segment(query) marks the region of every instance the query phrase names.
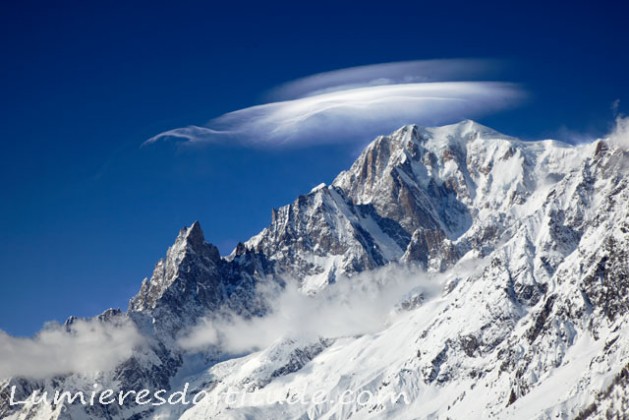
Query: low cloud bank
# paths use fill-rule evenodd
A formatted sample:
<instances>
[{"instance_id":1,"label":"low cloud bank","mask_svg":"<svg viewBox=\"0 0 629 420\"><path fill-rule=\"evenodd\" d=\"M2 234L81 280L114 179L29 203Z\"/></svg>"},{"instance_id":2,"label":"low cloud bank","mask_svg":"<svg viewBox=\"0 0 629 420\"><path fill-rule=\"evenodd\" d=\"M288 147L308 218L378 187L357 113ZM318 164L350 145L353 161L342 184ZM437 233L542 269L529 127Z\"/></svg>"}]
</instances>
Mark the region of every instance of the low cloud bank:
<instances>
[{"instance_id":1,"label":"low cloud bank","mask_svg":"<svg viewBox=\"0 0 629 420\"><path fill-rule=\"evenodd\" d=\"M142 343L142 337L131 322L123 322L115 325L97 320L75 320L69 332L64 326L57 324L49 324L33 338L23 338L13 337L0 330L0 378L19 377L35 378L35 379L75 373L90 373L109 370L131 356L134 348Z\"/></svg>"},{"instance_id":2,"label":"low cloud bank","mask_svg":"<svg viewBox=\"0 0 629 420\"><path fill-rule=\"evenodd\" d=\"M320 337L330 338L357 335L376 332L384 328L391 319L396 304L405 299L411 300L421 295L424 300L440 294L442 287L438 277L425 273L417 268L396 266L388 266L366 273L362 273L350 278L341 278L335 283L314 296L306 295L290 284L279 296L271 297L273 312L263 318L245 319L237 317L230 320L221 319L217 320L205 319L185 333L179 340L179 345L185 350L193 351L206 349L210 346L219 346L222 350L236 354L253 351L267 347L280 338L293 336ZM274 295L275 291L268 291L268 295Z\"/></svg>"}]
</instances>

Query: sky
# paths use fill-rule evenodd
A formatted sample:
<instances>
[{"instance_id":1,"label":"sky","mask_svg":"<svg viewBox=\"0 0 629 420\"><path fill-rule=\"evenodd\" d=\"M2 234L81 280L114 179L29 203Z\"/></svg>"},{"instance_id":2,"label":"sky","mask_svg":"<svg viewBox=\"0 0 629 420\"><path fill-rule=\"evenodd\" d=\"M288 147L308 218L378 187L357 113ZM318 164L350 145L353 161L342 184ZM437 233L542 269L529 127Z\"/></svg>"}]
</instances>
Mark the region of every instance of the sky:
<instances>
[{"instance_id":1,"label":"sky","mask_svg":"<svg viewBox=\"0 0 629 420\"><path fill-rule=\"evenodd\" d=\"M0 6L0 267L0 329L19 337L34 334L47 321L97 314L110 307L124 308L182 227L199 219L208 239L226 254L240 240L246 240L270 223L271 209L288 203L321 182L330 182L339 171L349 166L369 138L337 138L332 130L301 141L301 125L291 132L291 140L258 141L255 125L219 141L201 141L187 146L177 139L145 143L161 133L189 126L212 127L212 122L233 112L288 99L286 83L322 73L374 64L444 59L499 61L482 80L514 83L527 97L516 104L473 118L502 132L527 139L552 138L575 142L605 134L629 101L628 6L620 2L421 2L217 2L184 0L176 2L31 2L3 2Z\"/></svg>"}]
</instances>

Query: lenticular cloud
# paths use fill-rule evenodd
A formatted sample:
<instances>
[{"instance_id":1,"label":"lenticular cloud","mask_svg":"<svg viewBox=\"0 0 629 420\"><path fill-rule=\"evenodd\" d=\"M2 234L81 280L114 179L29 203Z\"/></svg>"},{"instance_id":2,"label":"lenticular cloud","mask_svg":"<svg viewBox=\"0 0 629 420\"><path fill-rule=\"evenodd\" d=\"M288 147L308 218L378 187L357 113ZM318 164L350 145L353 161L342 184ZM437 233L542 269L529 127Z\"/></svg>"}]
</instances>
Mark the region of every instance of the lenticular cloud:
<instances>
[{"instance_id":1,"label":"lenticular cloud","mask_svg":"<svg viewBox=\"0 0 629 420\"><path fill-rule=\"evenodd\" d=\"M397 62L354 67L317 74L286 83L272 90L269 97L274 100L280 100L295 99L318 94L361 87L396 84L441 82L450 81L467 81L485 78L495 70L501 67L499 62L488 60L475 60L471 59L463 60L449 59L451 60L428 60Z\"/></svg>"},{"instance_id":2,"label":"lenticular cloud","mask_svg":"<svg viewBox=\"0 0 629 420\"><path fill-rule=\"evenodd\" d=\"M166 140L179 140L185 143L235 143L251 146L286 146L361 140L396 129L405 124L439 125L466 118L472 118L499 111L516 105L525 97L523 92L516 84L474 80L488 73L494 66L493 62L478 60L435 60L392 63L358 67L319 74L288 83L273 90L270 95L275 101L234 111L213 119L203 126L190 126L166 131L151 138L145 144Z\"/></svg>"}]
</instances>

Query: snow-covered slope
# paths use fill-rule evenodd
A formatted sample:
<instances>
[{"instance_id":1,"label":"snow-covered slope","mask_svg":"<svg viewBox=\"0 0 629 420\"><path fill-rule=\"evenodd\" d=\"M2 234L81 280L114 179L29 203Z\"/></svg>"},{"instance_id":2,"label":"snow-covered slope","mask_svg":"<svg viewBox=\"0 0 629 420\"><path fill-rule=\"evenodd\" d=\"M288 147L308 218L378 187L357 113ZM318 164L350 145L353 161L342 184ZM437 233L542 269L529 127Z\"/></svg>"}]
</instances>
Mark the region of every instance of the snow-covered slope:
<instances>
[{"instance_id":1,"label":"snow-covered slope","mask_svg":"<svg viewBox=\"0 0 629 420\"><path fill-rule=\"evenodd\" d=\"M147 341L115 371L38 380L7 378L1 392L5 397L14 384L22 397L35 389L87 388L95 381L126 389L141 387L179 389L185 384L204 395L196 405L99 407L27 405L21 408L0 405L2 418L231 418L235 419L448 418L458 419L511 418L622 418L629 409L629 208L628 152L603 140L575 147L555 141L524 142L501 134L471 121L435 128L408 126L371 142L348 171L343 172L328 186L322 185L273 213L271 225L223 258L204 239L198 222L184 230L124 313L113 311L101 321L124 318L135 322ZM287 299L293 289L302 297Z\"/></svg>"}]
</instances>

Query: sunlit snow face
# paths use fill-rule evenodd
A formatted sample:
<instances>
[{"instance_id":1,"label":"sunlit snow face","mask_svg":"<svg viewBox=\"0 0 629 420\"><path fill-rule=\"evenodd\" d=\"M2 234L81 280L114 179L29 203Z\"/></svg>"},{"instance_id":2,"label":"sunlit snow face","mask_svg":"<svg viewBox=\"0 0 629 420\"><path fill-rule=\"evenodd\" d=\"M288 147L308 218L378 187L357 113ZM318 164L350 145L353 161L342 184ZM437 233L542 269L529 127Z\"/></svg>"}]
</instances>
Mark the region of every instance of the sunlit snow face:
<instances>
[{"instance_id":1,"label":"sunlit snow face","mask_svg":"<svg viewBox=\"0 0 629 420\"><path fill-rule=\"evenodd\" d=\"M145 143L153 143L161 140L174 139L189 143L221 143L228 142L253 146L280 146L360 140L398 128L402 125L412 123L434 125L495 112L518 104L524 97L524 93L517 85L503 82L470 81L488 73L496 63L478 60L434 60L392 63L360 67L318 74L283 85L273 91L270 96L276 101L231 112L214 119L204 126L192 126L166 131L151 138Z\"/></svg>"}]
</instances>

